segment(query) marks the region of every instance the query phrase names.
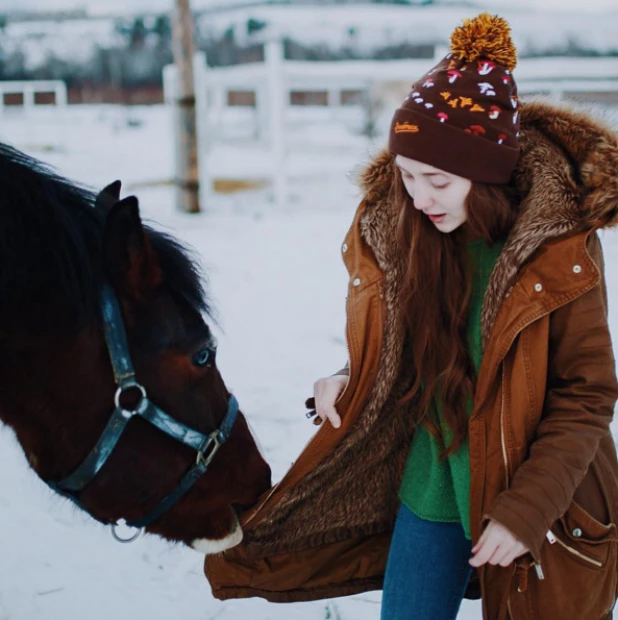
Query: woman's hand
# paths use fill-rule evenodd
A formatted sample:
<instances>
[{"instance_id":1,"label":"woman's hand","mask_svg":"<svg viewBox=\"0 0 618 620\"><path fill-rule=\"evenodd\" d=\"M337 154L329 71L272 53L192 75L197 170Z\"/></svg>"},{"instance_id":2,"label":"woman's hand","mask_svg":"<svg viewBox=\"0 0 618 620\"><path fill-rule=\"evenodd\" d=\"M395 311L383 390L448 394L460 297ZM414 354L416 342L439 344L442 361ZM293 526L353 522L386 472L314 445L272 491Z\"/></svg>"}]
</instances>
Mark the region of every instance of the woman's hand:
<instances>
[{"instance_id":1,"label":"woman's hand","mask_svg":"<svg viewBox=\"0 0 618 620\"><path fill-rule=\"evenodd\" d=\"M508 566L518 557L522 556L529 551L509 530L496 521L490 520L487 526L483 532L478 542L472 549L473 557L469 560L470 565L477 567L481 566L488 562L493 565Z\"/></svg>"},{"instance_id":2,"label":"woman's hand","mask_svg":"<svg viewBox=\"0 0 618 620\"><path fill-rule=\"evenodd\" d=\"M315 410L321 421L328 419L334 428L339 428L341 424L341 419L336 410L335 403L342 392L348 383L349 377L344 375L335 375L324 378L322 378L315 382L314 387Z\"/></svg>"}]
</instances>

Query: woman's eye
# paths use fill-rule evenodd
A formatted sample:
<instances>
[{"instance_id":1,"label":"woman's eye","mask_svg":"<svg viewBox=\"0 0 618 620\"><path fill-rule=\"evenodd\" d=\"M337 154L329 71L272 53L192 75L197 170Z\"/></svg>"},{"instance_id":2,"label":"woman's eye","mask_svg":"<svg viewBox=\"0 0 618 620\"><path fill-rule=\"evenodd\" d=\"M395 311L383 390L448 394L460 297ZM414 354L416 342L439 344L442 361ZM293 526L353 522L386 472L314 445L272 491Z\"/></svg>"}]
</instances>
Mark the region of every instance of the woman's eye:
<instances>
[{"instance_id":1,"label":"woman's eye","mask_svg":"<svg viewBox=\"0 0 618 620\"><path fill-rule=\"evenodd\" d=\"M199 368L203 368L212 365L214 358L214 351L208 348L204 348L195 354L192 359L193 364Z\"/></svg>"},{"instance_id":2,"label":"woman's eye","mask_svg":"<svg viewBox=\"0 0 618 620\"><path fill-rule=\"evenodd\" d=\"M443 189L447 187L449 185L447 184L440 185L434 184L434 188L439 189Z\"/></svg>"}]
</instances>

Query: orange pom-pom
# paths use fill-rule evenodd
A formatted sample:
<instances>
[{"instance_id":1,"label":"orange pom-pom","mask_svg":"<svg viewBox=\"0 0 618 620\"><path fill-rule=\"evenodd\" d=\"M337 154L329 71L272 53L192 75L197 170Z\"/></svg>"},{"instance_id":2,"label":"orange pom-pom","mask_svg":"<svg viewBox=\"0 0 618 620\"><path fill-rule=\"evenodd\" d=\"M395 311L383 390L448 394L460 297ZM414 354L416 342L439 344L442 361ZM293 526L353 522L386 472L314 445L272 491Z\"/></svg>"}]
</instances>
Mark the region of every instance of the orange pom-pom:
<instances>
[{"instance_id":1,"label":"orange pom-pom","mask_svg":"<svg viewBox=\"0 0 618 620\"><path fill-rule=\"evenodd\" d=\"M517 52L511 38L510 26L506 20L497 16L493 16L488 13L483 13L472 19L466 19L462 26L457 27L453 32L450 40L452 53L465 62L472 62L480 58L492 61L502 65L512 71L517 63Z\"/></svg>"}]
</instances>

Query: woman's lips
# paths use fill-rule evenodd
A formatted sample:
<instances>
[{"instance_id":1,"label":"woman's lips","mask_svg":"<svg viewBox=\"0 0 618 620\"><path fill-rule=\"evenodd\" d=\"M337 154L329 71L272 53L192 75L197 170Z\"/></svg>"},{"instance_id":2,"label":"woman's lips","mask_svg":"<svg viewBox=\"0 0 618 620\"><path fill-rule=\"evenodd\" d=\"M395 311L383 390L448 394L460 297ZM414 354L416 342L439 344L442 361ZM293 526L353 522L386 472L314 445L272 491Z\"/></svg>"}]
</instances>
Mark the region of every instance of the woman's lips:
<instances>
[{"instance_id":1,"label":"woman's lips","mask_svg":"<svg viewBox=\"0 0 618 620\"><path fill-rule=\"evenodd\" d=\"M438 215L428 215L429 219L434 223L439 223L443 221L443 220L446 216L446 214L440 214Z\"/></svg>"}]
</instances>

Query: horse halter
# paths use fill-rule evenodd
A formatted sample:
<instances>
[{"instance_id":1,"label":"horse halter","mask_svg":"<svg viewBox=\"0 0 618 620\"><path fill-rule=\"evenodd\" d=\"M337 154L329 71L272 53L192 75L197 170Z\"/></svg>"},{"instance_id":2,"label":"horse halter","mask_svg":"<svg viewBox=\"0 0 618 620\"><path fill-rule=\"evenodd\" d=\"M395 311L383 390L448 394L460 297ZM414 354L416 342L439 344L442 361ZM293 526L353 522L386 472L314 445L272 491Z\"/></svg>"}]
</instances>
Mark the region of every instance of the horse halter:
<instances>
[{"instance_id":1,"label":"horse halter","mask_svg":"<svg viewBox=\"0 0 618 620\"><path fill-rule=\"evenodd\" d=\"M117 386L114 402L115 408L104 430L96 444L81 464L69 476L58 482L47 482L48 486L58 493L66 497L87 512L79 498L79 493L90 483L105 464L119 441L129 421L137 415L169 436L196 451L196 461L182 477L173 491L161 500L155 508L145 516L129 523L122 520L116 523L106 522L92 515L97 520L107 525L111 525L114 538L120 542L131 542L139 536L144 528L156 520L187 492L205 472L219 449L229 438L238 414L239 406L236 398L230 394L227 411L220 427L209 434L201 433L176 420L153 404L148 398L145 388L136 381L135 373L129 352L125 328L117 298L111 286L105 283L103 292L102 313L106 340ZM139 390L141 399L133 409L124 408L121 404L121 395L128 390ZM121 538L116 531L118 525L126 525L140 530L129 538ZM211 355L216 353L213 347Z\"/></svg>"}]
</instances>

